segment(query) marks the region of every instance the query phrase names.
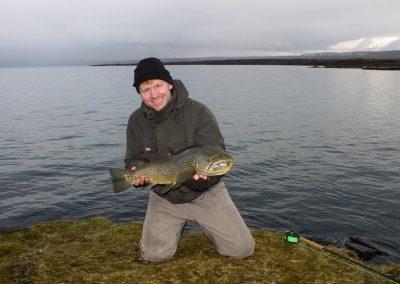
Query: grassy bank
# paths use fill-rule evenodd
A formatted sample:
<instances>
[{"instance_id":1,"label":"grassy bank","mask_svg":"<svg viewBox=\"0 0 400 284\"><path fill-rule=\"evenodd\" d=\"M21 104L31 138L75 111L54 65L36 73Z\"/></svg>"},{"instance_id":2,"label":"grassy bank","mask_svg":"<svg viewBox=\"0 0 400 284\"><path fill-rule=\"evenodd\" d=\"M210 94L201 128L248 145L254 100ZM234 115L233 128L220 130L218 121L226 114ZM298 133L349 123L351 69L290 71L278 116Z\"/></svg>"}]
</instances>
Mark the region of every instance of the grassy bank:
<instances>
[{"instance_id":1,"label":"grassy bank","mask_svg":"<svg viewBox=\"0 0 400 284\"><path fill-rule=\"evenodd\" d=\"M256 241L256 249L253 256L244 260L233 260L219 255L206 237L200 233L192 233L184 234L176 255L171 261L162 263L151 263L143 261L137 246L140 237L142 225L140 222L114 223L104 218L94 218L82 221L58 221L39 224L26 229L0 233L0 283L117 283L162 282L180 283L185 282L215 282L238 283L248 282L289 283L384 283L383 280L299 245L283 242L283 234L256 230L252 231ZM400 265L373 267L400 280ZM342 249L341 253L349 255L349 252Z\"/></svg>"}]
</instances>

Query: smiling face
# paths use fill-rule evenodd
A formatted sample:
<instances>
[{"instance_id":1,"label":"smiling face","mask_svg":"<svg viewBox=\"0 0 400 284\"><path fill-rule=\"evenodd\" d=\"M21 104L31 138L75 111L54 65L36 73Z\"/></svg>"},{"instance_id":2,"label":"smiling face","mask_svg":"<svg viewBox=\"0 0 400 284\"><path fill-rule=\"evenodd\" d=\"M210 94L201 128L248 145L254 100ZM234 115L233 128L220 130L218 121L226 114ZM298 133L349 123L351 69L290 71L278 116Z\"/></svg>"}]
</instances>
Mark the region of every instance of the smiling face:
<instances>
[{"instance_id":1,"label":"smiling face","mask_svg":"<svg viewBox=\"0 0 400 284\"><path fill-rule=\"evenodd\" d=\"M156 79L152 79L154 80L149 80L144 82L140 84L139 88L139 92L144 103L149 107L157 111L159 111L164 108L172 97L171 91L174 86L162 80Z\"/></svg>"}]
</instances>

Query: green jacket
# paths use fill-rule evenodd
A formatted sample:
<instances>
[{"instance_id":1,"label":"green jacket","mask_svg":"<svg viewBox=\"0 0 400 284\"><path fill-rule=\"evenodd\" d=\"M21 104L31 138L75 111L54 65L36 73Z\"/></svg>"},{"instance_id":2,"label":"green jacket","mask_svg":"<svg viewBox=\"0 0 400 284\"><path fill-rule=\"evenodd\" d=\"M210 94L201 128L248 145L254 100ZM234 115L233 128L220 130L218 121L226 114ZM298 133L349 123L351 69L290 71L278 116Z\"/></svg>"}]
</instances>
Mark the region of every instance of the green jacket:
<instances>
[{"instance_id":1,"label":"green jacket","mask_svg":"<svg viewBox=\"0 0 400 284\"><path fill-rule=\"evenodd\" d=\"M225 150L224 140L222 136L215 117L207 107L200 103L188 97L188 92L183 84L180 80L174 80L174 87L172 93L172 98L165 108L158 112L148 107L143 102L140 108L133 112L129 118L127 129L127 135L126 156L124 161L127 169L139 163L152 161L169 155L183 148L198 145L206 145ZM193 200L219 181L220 177L209 177L208 180L195 181L194 179L189 180L180 187L170 191L164 195L159 191L160 187L154 187L153 191L173 203L184 203Z\"/></svg>"}]
</instances>

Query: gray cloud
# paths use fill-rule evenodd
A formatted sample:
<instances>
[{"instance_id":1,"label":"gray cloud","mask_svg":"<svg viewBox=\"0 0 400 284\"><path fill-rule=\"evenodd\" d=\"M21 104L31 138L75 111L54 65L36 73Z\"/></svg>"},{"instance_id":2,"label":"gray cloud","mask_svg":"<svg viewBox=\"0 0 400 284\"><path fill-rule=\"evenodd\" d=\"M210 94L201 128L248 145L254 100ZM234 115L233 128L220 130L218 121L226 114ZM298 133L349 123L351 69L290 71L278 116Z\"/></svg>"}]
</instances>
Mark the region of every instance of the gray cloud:
<instances>
[{"instance_id":1,"label":"gray cloud","mask_svg":"<svg viewBox=\"0 0 400 284\"><path fill-rule=\"evenodd\" d=\"M149 0L143 1L113 0L38 0L34 1L20 0L0 0L0 64L64 64L100 62L107 60L138 59L145 56L176 57L272 55L278 53L302 53L312 51L329 51L330 47L339 43L363 38L367 39L389 37L400 37L400 21L398 15L400 8L400 2L396 0L364 0L336 0L305 0L301 1L287 0L277 0L263 1L259 0L237 1ZM394 41L381 48L386 49L399 48L399 43Z\"/></svg>"}]
</instances>

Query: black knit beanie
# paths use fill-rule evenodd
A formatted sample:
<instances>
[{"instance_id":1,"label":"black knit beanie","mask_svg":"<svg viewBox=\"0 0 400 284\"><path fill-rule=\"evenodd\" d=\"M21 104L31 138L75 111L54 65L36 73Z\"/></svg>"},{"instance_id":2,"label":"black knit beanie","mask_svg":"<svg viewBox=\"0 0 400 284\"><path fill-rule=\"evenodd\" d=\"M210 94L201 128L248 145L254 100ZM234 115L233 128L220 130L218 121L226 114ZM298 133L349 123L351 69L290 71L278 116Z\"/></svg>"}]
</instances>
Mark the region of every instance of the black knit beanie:
<instances>
[{"instance_id":1,"label":"black knit beanie","mask_svg":"<svg viewBox=\"0 0 400 284\"><path fill-rule=\"evenodd\" d=\"M164 66L162 62L159 59L153 57L145 58L138 63L134 72L134 83L133 85L136 89L139 94L139 88L140 84L148 80L156 79L160 79L165 81L172 85L173 85L173 80L168 70Z\"/></svg>"}]
</instances>

